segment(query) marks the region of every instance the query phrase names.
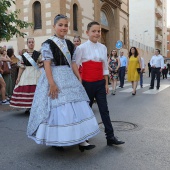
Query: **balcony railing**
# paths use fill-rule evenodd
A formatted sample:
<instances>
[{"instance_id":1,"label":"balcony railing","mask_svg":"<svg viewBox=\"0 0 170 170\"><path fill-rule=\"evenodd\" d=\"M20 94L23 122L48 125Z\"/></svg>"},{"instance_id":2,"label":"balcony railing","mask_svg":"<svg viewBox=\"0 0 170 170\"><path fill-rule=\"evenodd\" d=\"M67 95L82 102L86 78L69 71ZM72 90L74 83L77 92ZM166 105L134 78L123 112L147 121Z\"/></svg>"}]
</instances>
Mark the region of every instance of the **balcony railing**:
<instances>
[{"instance_id":1,"label":"balcony railing","mask_svg":"<svg viewBox=\"0 0 170 170\"><path fill-rule=\"evenodd\" d=\"M163 23L160 21L156 21L155 24L155 26L159 31L162 30L163 26Z\"/></svg>"},{"instance_id":2,"label":"balcony railing","mask_svg":"<svg viewBox=\"0 0 170 170\"><path fill-rule=\"evenodd\" d=\"M155 40L157 42L162 43L163 37L160 35L156 35Z\"/></svg>"},{"instance_id":3,"label":"balcony railing","mask_svg":"<svg viewBox=\"0 0 170 170\"><path fill-rule=\"evenodd\" d=\"M158 4L158 5L162 5L163 1L164 0L156 0Z\"/></svg>"},{"instance_id":4,"label":"balcony railing","mask_svg":"<svg viewBox=\"0 0 170 170\"><path fill-rule=\"evenodd\" d=\"M158 18L161 18L163 15L162 10L158 8L157 9L156 7L155 12Z\"/></svg>"}]
</instances>

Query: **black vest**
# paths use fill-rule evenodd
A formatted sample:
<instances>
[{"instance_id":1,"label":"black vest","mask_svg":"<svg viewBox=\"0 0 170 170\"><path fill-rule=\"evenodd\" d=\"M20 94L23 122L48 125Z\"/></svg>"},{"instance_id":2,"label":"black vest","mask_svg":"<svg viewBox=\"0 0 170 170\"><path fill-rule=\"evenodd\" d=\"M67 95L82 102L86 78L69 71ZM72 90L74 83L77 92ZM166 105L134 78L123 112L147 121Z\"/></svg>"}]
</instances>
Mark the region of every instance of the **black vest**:
<instances>
[{"instance_id":1,"label":"black vest","mask_svg":"<svg viewBox=\"0 0 170 170\"><path fill-rule=\"evenodd\" d=\"M66 65L70 65L69 64L67 61L67 60L62 52L59 48L52 40L49 39L44 42L45 43L49 44L49 45L53 55L53 60L52 60L56 66ZM74 51L74 45L71 41L66 39L67 46L69 51L71 55L71 59L72 58Z\"/></svg>"},{"instance_id":2,"label":"black vest","mask_svg":"<svg viewBox=\"0 0 170 170\"><path fill-rule=\"evenodd\" d=\"M32 56L31 56L36 63L40 55L40 52L34 50ZM32 64L26 59L24 55L22 55L22 58L25 66L32 66Z\"/></svg>"}]
</instances>

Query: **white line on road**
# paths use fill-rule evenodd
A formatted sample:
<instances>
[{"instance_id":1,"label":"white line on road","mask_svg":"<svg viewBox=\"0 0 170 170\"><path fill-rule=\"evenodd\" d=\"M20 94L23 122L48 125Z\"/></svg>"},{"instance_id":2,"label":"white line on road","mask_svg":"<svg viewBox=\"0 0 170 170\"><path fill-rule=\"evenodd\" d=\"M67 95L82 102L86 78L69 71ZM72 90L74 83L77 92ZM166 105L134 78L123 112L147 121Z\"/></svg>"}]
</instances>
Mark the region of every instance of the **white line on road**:
<instances>
[{"instance_id":1,"label":"white line on road","mask_svg":"<svg viewBox=\"0 0 170 170\"><path fill-rule=\"evenodd\" d=\"M156 94L165 89L169 87L170 87L170 85L161 85L158 91L156 88L148 90L142 93L147 94Z\"/></svg>"},{"instance_id":2,"label":"white line on road","mask_svg":"<svg viewBox=\"0 0 170 170\"><path fill-rule=\"evenodd\" d=\"M124 87L127 87L131 85L130 83L126 83L128 84L124 84ZM116 89L121 89L121 87L117 86ZM112 90L112 87L109 87L109 90Z\"/></svg>"},{"instance_id":3,"label":"white line on road","mask_svg":"<svg viewBox=\"0 0 170 170\"><path fill-rule=\"evenodd\" d=\"M131 88L127 88L129 89L126 89L119 92L124 92L128 93L133 91L133 89ZM149 86L149 84L143 84L143 87L145 87ZM137 90L141 89L139 85L138 84Z\"/></svg>"}]
</instances>

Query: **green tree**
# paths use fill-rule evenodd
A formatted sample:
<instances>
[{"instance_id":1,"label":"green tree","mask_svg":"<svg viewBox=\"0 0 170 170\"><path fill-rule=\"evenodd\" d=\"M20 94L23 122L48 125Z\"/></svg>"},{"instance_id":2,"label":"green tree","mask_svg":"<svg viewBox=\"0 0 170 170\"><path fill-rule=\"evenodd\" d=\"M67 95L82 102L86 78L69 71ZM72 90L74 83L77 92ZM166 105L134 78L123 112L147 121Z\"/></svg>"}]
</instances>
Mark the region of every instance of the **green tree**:
<instances>
[{"instance_id":1,"label":"green tree","mask_svg":"<svg viewBox=\"0 0 170 170\"><path fill-rule=\"evenodd\" d=\"M13 12L9 12L9 8L14 4L15 4L15 1L13 0L0 0L0 41L5 40L10 40L14 35L24 37L26 34L21 31L23 28L27 28L33 24L29 23L28 23L19 19L18 20L18 16L20 12L21 11L17 10Z\"/></svg>"}]
</instances>

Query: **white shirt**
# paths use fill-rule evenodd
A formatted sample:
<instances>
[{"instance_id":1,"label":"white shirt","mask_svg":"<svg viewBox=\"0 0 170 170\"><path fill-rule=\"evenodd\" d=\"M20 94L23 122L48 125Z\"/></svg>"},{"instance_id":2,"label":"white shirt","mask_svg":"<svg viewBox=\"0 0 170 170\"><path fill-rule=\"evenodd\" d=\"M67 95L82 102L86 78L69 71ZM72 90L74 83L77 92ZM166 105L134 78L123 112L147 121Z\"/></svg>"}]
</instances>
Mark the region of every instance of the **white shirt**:
<instances>
[{"instance_id":1,"label":"white shirt","mask_svg":"<svg viewBox=\"0 0 170 170\"><path fill-rule=\"evenodd\" d=\"M120 67L127 67L127 57L125 56L119 56L120 62Z\"/></svg>"},{"instance_id":2,"label":"white shirt","mask_svg":"<svg viewBox=\"0 0 170 170\"><path fill-rule=\"evenodd\" d=\"M145 69L145 64L144 59L145 58L141 57L141 61L142 69Z\"/></svg>"},{"instance_id":3,"label":"white shirt","mask_svg":"<svg viewBox=\"0 0 170 170\"><path fill-rule=\"evenodd\" d=\"M107 50L106 46L105 46L102 44L98 42L96 43L94 43L89 40L88 41L82 44L76 48L74 55L74 57L73 57L76 62L77 65L79 66L84 62L90 61L103 62L103 75L107 75L109 74L107 58Z\"/></svg>"},{"instance_id":4,"label":"white shirt","mask_svg":"<svg viewBox=\"0 0 170 170\"><path fill-rule=\"evenodd\" d=\"M150 63L151 67L155 66L156 68L161 67L163 70L164 66L164 58L160 55L157 56L155 55L151 58Z\"/></svg>"}]
</instances>

